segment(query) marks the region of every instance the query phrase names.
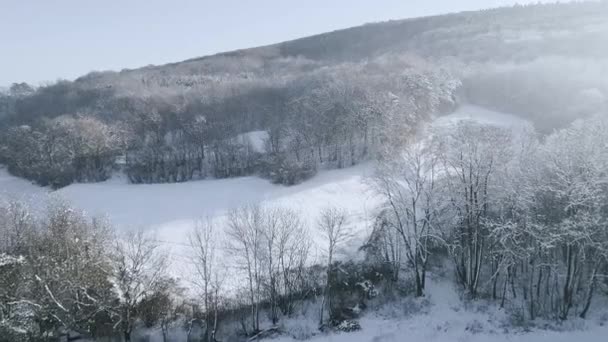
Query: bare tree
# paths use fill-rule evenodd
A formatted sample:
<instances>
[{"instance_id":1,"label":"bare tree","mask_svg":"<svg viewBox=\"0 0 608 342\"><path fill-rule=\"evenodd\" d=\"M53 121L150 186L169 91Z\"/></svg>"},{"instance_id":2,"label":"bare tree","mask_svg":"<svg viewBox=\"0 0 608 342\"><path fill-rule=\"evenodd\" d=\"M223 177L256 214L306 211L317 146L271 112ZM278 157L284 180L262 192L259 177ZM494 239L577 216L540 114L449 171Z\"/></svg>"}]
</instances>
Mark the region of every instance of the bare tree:
<instances>
[{"instance_id":1,"label":"bare tree","mask_svg":"<svg viewBox=\"0 0 608 342\"><path fill-rule=\"evenodd\" d=\"M298 291L304 290L299 284L301 284L304 270L307 262L311 243L306 229L297 213L291 210L282 209L277 212L280 214L280 229L276 240L277 260L277 265L281 275L277 282L282 282L283 287L280 305L284 314L288 315L292 313L294 308L294 297Z\"/></svg>"},{"instance_id":2,"label":"bare tree","mask_svg":"<svg viewBox=\"0 0 608 342\"><path fill-rule=\"evenodd\" d=\"M217 327L217 322L219 301L223 280L223 276L219 273L223 272L217 253L217 247L219 240L213 223L209 219L205 222L199 221L189 237L190 243L194 256L194 265L196 276L194 283L202 292L203 296L205 323L205 333L204 337L205 341L214 341Z\"/></svg>"},{"instance_id":3,"label":"bare tree","mask_svg":"<svg viewBox=\"0 0 608 342\"><path fill-rule=\"evenodd\" d=\"M324 325L324 313L327 307L329 314L329 318L332 319L332 308L331 293L330 289L334 272L333 268L334 258L338 248L352 236L347 220L347 213L344 209L340 209L335 207L327 207L321 211L317 224L319 230L323 235L327 243L326 248L327 261L326 280L320 311L320 325Z\"/></svg>"},{"instance_id":4,"label":"bare tree","mask_svg":"<svg viewBox=\"0 0 608 342\"><path fill-rule=\"evenodd\" d=\"M495 174L510 158L512 143L512 133L507 129L471 122L464 121L453 127L452 132L444 131L437 132L440 140L440 156L451 203L456 214L458 222L456 229L448 233L449 248L455 263L458 279L471 296L476 296L487 251L489 231L484 223L489 211L492 199Z\"/></svg>"},{"instance_id":5,"label":"bare tree","mask_svg":"<svg viewBox=\"0 0 608 342\"><path fill-rule=\"evenodd\" d=\"M159 243L141 230L136 232L130 232L122 239L117 239L112 256L113 271L112 280L119 295L119 302L113 311L118 318L114 326L122 332L125 341L130 341L132 332L137 318L137 309L144 299L152 294L162 290L166 283L167 257L161 250Z\"/></svg>"},{"instance_id":6,"label":"bare tree","mask_svg":"<svg viewBox=\"0 0 608 342\"><path fill-rule=\"evenodd\" d=\"M259 318L260 312L259 307L262 297L261 291L263 271L262 259L263 247L263 230L264 220L262 209L258 206L248 206L234 210L229 214L227 235L229 236L228 247L233 252L239 266L245 270L248 283L248 287L249 303L251 307L252 329L252 333L259 332Z\"/></svg>"},{"instance_id":7,"label":"bare tree","mask_svg":"<svg viewBox=\"0 0 608 342\"><path fill-rule=\"evenodd\" d=\"M373 180L377 193L381 195L385 202L385 207L382 213L386 225L397 233L401 240L401 244L397 244L391 238L390 232L384 232L386 242L390 244L392 260L398 262L400 253L397 249L403 245L406 260L414 275L416 287L416 296L423 296L424 292L427 266L432 240L435 235L436 227L441 210L437 198L436 180L437 170L437 158L431 147L414 144L397 153L393 159L381 161Z\"/></svg>"},{"instance_id":8,"label":"bare tree","mask_svg":"<svg viewBox=\"0 0 608 342\"><path fill-rule=\"evenodd\" d=\"M283 313L288 314L293 310L293 296L297 293L296 282L298 277L302 276L302 270L305 266L309 245L307 234L297 213L291 210L282 208L263 209L264 225L263 232L264 258L263 263L265 267L264 277L270 308L270 317L274 325L279 321L279 309L282 309Z\"/></svg>"},{"instance_id":9,"label":"bare tree","mask_svg":"<svg viewBox=\"0 0 608 342\"><path fill-rule=\"evenodd\" d=\"M282 258L280 249L278 245L279 236L285 228L282 224L282 213L280 209L263 210L264 224L262 228L263 242L263 253L265 270L264 270L270 308L270 318L273 324L278 324L278 294L279 260Z\"/></svg>"}]
</instances>

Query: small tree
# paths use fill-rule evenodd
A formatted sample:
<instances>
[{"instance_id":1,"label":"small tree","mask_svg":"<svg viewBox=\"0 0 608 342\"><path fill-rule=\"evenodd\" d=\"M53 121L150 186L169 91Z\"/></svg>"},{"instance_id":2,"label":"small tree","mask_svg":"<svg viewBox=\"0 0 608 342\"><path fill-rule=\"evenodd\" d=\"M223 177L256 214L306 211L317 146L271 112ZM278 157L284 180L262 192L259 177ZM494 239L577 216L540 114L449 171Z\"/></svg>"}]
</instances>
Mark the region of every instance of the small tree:
<instances>
[{"instance_id":1,"label":"small tree","mask_svg":"<svg viewBox=\"0 0 608 342\"><path fill-rule=\"evenodd\" d=\"M217 257L217 252L216 248L219 241L213 223L209 220L205 222L198 222L194 230L190 235L190 244L194 254L194 264L196 275L194 282L197 287L202 291L203 297L205 324L205 330L204 337L205 341L214 341L217 328L217 323L219 301L222 288L223 278L221 275L222 269L219 259Z\"/></svg>"},{"instance_id":2,"label":"small tree","mask_svg":"<svg viewBox=\"0 0 608 342\"><path fill-rule=\"evenodd\" d=\"M339 247L352 236L347 221L347 214L345 210L333 207L327 207L321 211L317 224L319 229L326 241L326 257L327 265L326 275L327 277L320 310L320 325L324 324L324 314L326 307L329 312L329 319L333 318L331 291L332 280L334 272L333 268L334 258Z\"/></svg>"},{"instance_id":3,"label":"small tree","mask_svg":"<svg viewBox=\"0 0 608 342\"><path fill-rule=\"evenodd\" d=\"M122 332L125 341L130 341L132 332L137 318L137 311L140 304L148 297L162 290L166 282L167 257L160 249L159 244L153 239L142 231L128 233L124 238L116 241L112 257L112 263L113 269L112 280L119 298L117 305L113 309L113 313L119 318L114 326Z\"/></svg>"},{"instance_id":4,"label":"small tree","mask_svg":"<svg viewBox=\"0 0 608 342\"><path fill-rule=\"evenodd\" d=\"M262 261L263 245L263 230L264 220L262 210L259 206L249 206L233 210L229 215L228 229L227 234L229 239L228 244L228 248L233 252L239 267L245 270L248 284L249 303L251 307L252 325L252 333L259 331L259 306L262 298L261 292L263 269Z\"/></svg>"},{"instance_id":5,"label":"small tree","mask_svg":"<svg viewBox=\"0 0 608 342\"><path fill-rule=\"evenodd\" d=\"M432 239L435 234L438 218L442 211L438 198L438 193L436 181L437 169L437 158L433 150L427 146L417 145L412 145L395 154L398 156L388 160L384 159L380 162L373 181L377 193L383 197L385 204L381 215L383 216L381 223L394 230L401 239L401 244L391 240L391 233L384 231L384 240L389 243L393 262L400 260L401 251L394 251L403 245L405 258L414 275L416 288L416 296L424 295L426 272Z\"/></svg>"}]
</instances>

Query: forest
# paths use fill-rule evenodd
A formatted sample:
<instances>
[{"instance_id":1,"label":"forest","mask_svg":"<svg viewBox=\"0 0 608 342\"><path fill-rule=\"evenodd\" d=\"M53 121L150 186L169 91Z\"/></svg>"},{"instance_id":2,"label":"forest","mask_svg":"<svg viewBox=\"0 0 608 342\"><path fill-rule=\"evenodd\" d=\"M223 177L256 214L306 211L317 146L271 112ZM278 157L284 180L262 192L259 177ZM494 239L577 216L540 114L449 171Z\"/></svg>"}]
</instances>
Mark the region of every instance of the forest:
<instances>
[{"instance_id":1,"label":"forest","mask_svg":"<svg viewBox=\"0 0 608 342\"><path fill-rule=\"evenodd\" d=\"M18 82L0 94L0 161L10 173L54 190L76 183L101 183L123 173L130 183L172 183L256 175L286 187L304 182L323 170L348 168L364 162L374 167L366 181L381 204L369 210L373 220L364 244L354 246L363 258L348 261L338 255L351 240L357 216L339 206L327 205L311 223L306 213L285 207L253 203L230 210L222 219L199 219L181 247L194 270L188 282L176 276L164 243L146 229L119 230L108 218L91 215L60 199L50 199L43 210L24 201L0 197L0 341L146 341L141 332L159 331L163 341L252 341L285 335L301 341L320 333L357 331L363 314L409 297L412 311L424 306L430 274L445 273L467 303L490 303L508 314L510 326L526 329L536 324L557 325L588 317L608 295L608 44L608 2L590 2L520 6L371 24L262 47L219 54L171 64L129 70L92 72L73 81L61 80L38 87ZM518 115L530 125L506 128L469 119L443 126L431 124L466 103ZM312 328L293 325L304 317L313 321ZM238 277L237 287L227 280Z\"/></svg>"},{"instance_id":2,"label":"forest","mask_svg":"<svg viewBox=\"0 0 608 342\"><path fill-rule=\"evenodd\" d=\"M544 134L563 127L575 119L606 110L606 70L602 60L608 53L604 40L606 3L573 3L566 4L532 5L371 24L268 46L220 54L167 65L115 72L92 72L73 81L58 81L38 88L18 82L0 96L0 160L15 175L57 188L76 182L98 182L108 179L114 170L122 169L133 183L159 183L259 174L281 184L293 184L310 177L320 168L341 168L374 158L374 150L381 144L387 123L402 126L405 135L433 116L449 113L460 103L470 103L523 116L532 120ZM265 130L269 143L261 149L251 148L247 133Z\"/></svg>"},{"instance_id":3,"label":"forest","mask_svg":"<svg viewBox=\"0 0 608 342\"><path fill-rule=\"evenodd\" d=\"M357 318L363 310L402 296L424 297L427 273L450 264L454 281L468 300L486 299L510 313L519 325L540 319L562 321L576 317L585 318L596 301L608 293L608 232L605 227L608 220L608 122L604 116L593 116L538 140L538 133L528 127L514 130L468 121L437 129L424 143L411 141L398 155L392 146L382 151L370 183L383 201L377 208L372 234L360 248L366 258L358 263L337 258L335 253L348 242L354 217L340 207L325 207L312 227L306 224L299 212L290 209L253 204L230 211L225 220L200 220L191 231L185 248L194 266L194 280L186 285L170 275L166 251L151 233L140 231L118 232L104 219L92 218L62 202L52 202L40 219L23 202L5 202L0 211L1 242L0 328L10 340L53 340L61 336L107 338L122 336L127 342L138 329L159 328L166 339L177 330L189 341L242 340L279 332L282 323L303 313L317 320L320 330L358 330ZM235 289L226 282L231 266L244 278ZM312 258L312 236L322 240L323 257ZM229 251L229 260L222 256L221 251Z\"/></svg>"}]
</instances>

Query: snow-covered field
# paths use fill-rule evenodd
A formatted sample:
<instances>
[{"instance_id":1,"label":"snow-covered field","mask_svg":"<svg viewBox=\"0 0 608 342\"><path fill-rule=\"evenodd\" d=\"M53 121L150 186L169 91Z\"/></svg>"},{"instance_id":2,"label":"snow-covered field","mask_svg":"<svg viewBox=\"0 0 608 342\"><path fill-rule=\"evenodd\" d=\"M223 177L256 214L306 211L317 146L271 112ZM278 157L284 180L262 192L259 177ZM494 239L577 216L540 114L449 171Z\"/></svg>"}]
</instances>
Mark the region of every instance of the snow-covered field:
<instances>
[{"instance_id":1,"label":"snow-covered field","mask_svg":"<svg viewBox=\"0 0 608 342\"><path fill-rule=\"evenodd\" d=\"M256 177L196 181L176 184L129 184L124 177L117 176L107 182L91 184L74 184L53 192L12 176L0 166L0 200L14 198L28 201L36 209L42 210L49 197L57 197L67 201L92 216L105 215L118 230L141 229L153 231L169 252L173 261L172 271L187 280L189 272L188 234L199 220L210 218L219 223L230 209L254 203L272 207L277 206L290 208L299 212L307 224L314 242L314 256L322 255L322 241L319 234L315 232L315 222L319 211L325 206L338 206L348 211L355 239L349 243L350 249L342 252L342 258L356 257L357 249L369 234L374 213L379 201L370 190L366 178L373 173L373 163L367 163L347 169L323 171L313 178L299 185L288 187L272 184L266 180ZM312 341L370 341L381 342L404 341L529 341L539 342L582 341L597 342L608 340L608 329L592 322L585 329L565 333L542 330L515 334L500 324L505 320L502 313L494 309L486 311L465 309L454 288L447 281L430 281L428 310L406 317L398 313L381 313L369 314L361 320L362 332L315 337ZM473 120L491 124L516 128L526 126L527 122L512 115L499 113L472 106L464 106L452 114L436 119L434 125L445 127L461 120ZM261 145L258 133L251 138L253 147ZM236 276L229 279L238 284L240 278Z\"/></svg>"},{"instance_id":2,"label":"snow-covered field","mask_svg":"<svg viewBox=\"0 0 608 342\"><path fill-rule=\"evenodd\" d=\"M355 240L348 244L356 249L367 235L368 223L378 202L368 188L364 180L373 170L370 163L347 169L324 171L305 183L289 187L274 184L255 176L217 180L206 180L172 184L128 184L126 178L116 177L106 182L89 184L74 184L51 193L46 189L9 175L5 169L0 169L1 197L23 199L35 206L43 206L48 196L68 201L91 216L106 216L118 230L142 229L153 232L158 240L165 244L176 264L181 266L173 269L179 274L184 274L182 267L189 257L187 245L188 235L198 221L210 219L217 222L220 229L222 218L231 210L245 205L258 204L265 206L289 208L298 211L311 230L311 236L318 247L312 254L319 254L321 241L313 230L318 212L325 206L338 206L348 211L352 228L356 231Z\"/></svg>"},{"instance_id":3,"label":"snow-covered field","mask_svg":"<svg viewBox=\"0 0 608 342\"><path fill-rule=\"evenodd\" d=\"M74 184L53 192L46 188L39 187L25 180L9 175L5 169L0 168L0 198L15 198L29 201L34 209L42 210L50 197L62 199L93 216L106 216L118 231L141 229L152 232L170 253L175 265L172 269L176 275L187 278L189 273L188 262L190 258L188 247L188 236L198 221L210 219L222 227L222 220L230 210L246 205L259 204L263 206L291 208L299 212L309 229L313 242L313 258L322 255L324 241L315 229L317 215L323 207L332 206L343 208L349 213L349 221L354 233L348 249L341 251L341 258L356 258L358 248L370 233L372 218L380 200L375 197L366 180L373 172L372 162L345 169L322 171L312 179L301 184L289 187L274 184L255 176L215 180L205 180L171 184L129 184L125 178L118 175L106 182L87 184ZM433 125L445 127L461 120L473 120L494 125L520 127L527 122L508 114L499 113L469 105L460 108L454 113L436 119ZM253 132L241 138L250 140L253 148L263 148L264 132Z\"/></svg>"}]
</instances>

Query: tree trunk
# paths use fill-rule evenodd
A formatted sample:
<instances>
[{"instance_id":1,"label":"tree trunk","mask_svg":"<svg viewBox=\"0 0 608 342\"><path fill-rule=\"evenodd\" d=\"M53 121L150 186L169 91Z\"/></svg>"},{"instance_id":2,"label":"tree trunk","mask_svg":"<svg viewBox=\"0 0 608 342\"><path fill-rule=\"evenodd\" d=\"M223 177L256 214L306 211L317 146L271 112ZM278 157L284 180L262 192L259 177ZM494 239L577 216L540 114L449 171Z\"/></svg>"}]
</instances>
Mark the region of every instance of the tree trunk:
<instances>
[{"instance_id":1,"label":"tree trunk","mask_svg":"<svg viewBox=\"0 0 608 342\"><path fill-rule=\"evenodd\" d=\"M597 265L593 270L591 278L589 282L587 296L585 305L582 311L579 316L579 317L584 319L590 307L593 295L595 289L596 283Z\"/></svg>"}]
</instances>

